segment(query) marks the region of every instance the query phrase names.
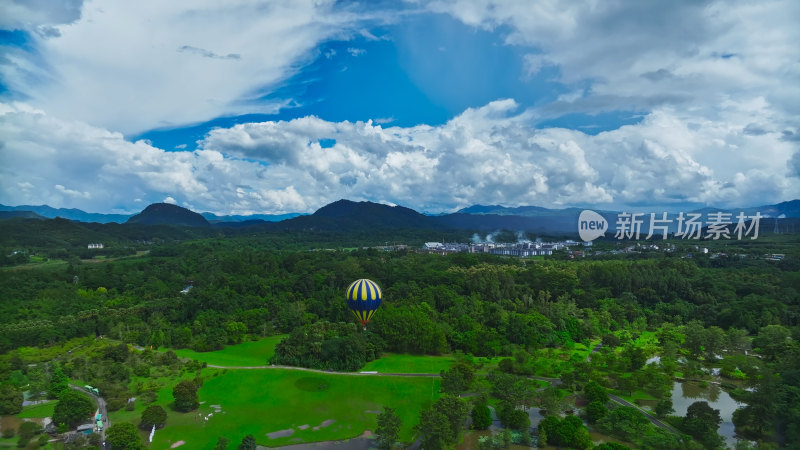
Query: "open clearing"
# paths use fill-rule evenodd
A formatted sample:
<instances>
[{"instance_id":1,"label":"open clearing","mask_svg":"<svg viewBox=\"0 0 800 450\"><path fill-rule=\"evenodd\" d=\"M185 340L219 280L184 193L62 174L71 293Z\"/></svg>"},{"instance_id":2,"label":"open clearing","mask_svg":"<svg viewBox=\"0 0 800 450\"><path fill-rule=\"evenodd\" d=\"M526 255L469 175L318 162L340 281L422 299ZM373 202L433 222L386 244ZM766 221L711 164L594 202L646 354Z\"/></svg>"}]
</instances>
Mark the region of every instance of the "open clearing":
<instances>
[{"instance_id":1,"label":"open clearing","mask_svg":"<svg viewBox=\"0 0 800 450\"><path fill-rule=\"evenodd\" d=\"M57 402L55 400L50 402L34 405L24 407L22 411L16 417L23 418L41 418L52 417L55 406Z\"/></svg>"},{"instance_id":2,"label":"open clearing","mask_svg":"<svg viewBox=\"0 0 800 450\"><path fill-rule=\"evenodd\" d=\"M397 354L384 354L381 358L370 362L365 365L362 371L376 371L380 373L432 373L437 374L444 370L448 370L455 361L455 358L448 356L435 356L419 355Z\"/></svg>"},{"instance_id":3,"label":"open clearing","mask_svg":"<svg viewBox=\"0 0 800 450\"><path fill-rule=\"evenodd\" d=\"M188 349L172 350L180 357L205 362L210 365L226 366L233 367L260 366L269 364L268 361L274 354L275 348L279 342L288 335L277 335L267 337L261 340L248 342L236 345L230 345L221 350L210 352L198 352ZM165 351L168 349L159 349L159 351Z\"/></svg>"},{"instance_id":4,"label":"open clearing","mask_svg":"<svg viewBox=\"0 0 800 450\"><path fill-rule=\"evenodd\" d=\"M167 448L183 439L187 448L212 448L219 436L227 437L233 442L239 442L247 434L254 435L258 444L273 447L297 443L347 439L359 436L376 427L377 415L366 411L382 410L383 406L394 407L403 423L399 440L409 442L414 436L413 430L422 409L439 397L440 378L430 378L362 376L348 376L333 374L311 374L290 370L273 369L227 372L211 377L211 371L204 371L206 381L199 391L200 407L198 411L183 414L172 411L168 405L171 400L170 387L161 390L157 403L169 410L166 427L155 432L152 448ZM117 417L137 423L144 405L137 405L137 412L112 413L112 421ZM270 439L267 434L290 429L292 434ZM210 405L221 405L221 413Z\"/></svg>"}]
</instances>

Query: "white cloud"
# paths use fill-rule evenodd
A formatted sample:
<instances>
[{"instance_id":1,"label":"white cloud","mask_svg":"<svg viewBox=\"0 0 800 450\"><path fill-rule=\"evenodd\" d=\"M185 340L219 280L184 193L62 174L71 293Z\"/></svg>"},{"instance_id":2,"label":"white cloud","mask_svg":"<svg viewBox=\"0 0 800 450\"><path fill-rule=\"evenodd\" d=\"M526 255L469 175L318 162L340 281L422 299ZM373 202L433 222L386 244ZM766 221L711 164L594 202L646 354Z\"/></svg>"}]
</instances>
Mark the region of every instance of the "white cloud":
<instances>
[{"instance_id":1,"label":"white cloud","mask_svg":"<svg viewBox=\"0 0 800 450\"><path fill-rule=\"evenodd\" d=\"M83 0L68 0L55 2L48 0L6 0L0 3L0 29L29 29L33 31L39 30L44 31L51 30L52 25L67 24L75 21L80 18L81 5Z\"/></svg>"},{"instance_id":2,"label":"white cloud","mask_svg":"<svg viewBox=\"0 0 800 450\"><path fill-rule=\"evenodd\" d=\"M172 197L171 196L167 196L166 198L161 201L164 203L170 204L174 205L177 205L177 201Z\"/></svg>"},{"instance_id":3,"label":"white cloud","mask_svg":"<svg viewBox=\"0 0 800 450\"><path fill-rule=\"evenodd\" d=\"M795 198L800 190L800 179L794 170L796 146L785 130L745 131L750 123L770 123L772 110L767 102L731 102L718 120L701 119L676 109L663 108L646 115L642 122L592 136L571 129L534 129L531 110L520 111L514 100L502 100L466 111L441 126L386 127L370 122L329 122L312 116L281 122L248 123L211 131L193 152L167 152L142 141L128 142L121 134L69 120L56 118L23 104L0 104L0 204L49 204L56 207L75 207L90 211L107 211L121 206L133 212L142 209L142 204L175 199L198 210L224 214L310 212L339 198L380 201L432 212L447 211L477 203L488 204L562 206L587 203L611 207L638 205L645 201L655 205L698 202L721 206L753 206ZM334 146L322 149L320 139L336 139Z\"/></svg>"},{"instance_id":4,"label":"white cloud","mask_svg":"<svg viewBox=\"0 0 800 450\"><path fill-rule=\"evenodd\" d=\"M58 184L54 186L56 190L68 196L73 197L89 199L91 198L91 194L88 192L83 192L69 189L62 185Z\"/></svg>"},{"instance_id":5,"label":"white cloud","mask_svg":"<svg viewBox=\"0 0 800 450\"><path fill-rule=\"evenodd\" d=\"M6 48L6 64L0 64L0 76L6 87L32 104L58 117L72 117L87 123L128 133L207 120L229 114L273 112L282 104L264 104L258 98L277 83L283 81L313 56L313 50L318 43L346 32L358 18L346 8L335 8L333 0L286 0L269 2L194 0L118 2L88 0L80 7L78 2L60 3L61 7L52 8L51 3L38 0L31 5L19 1L3 2L0 17L16 19L0 20L1 27L27 29L33 32L35 51L27 53L18 48ZM45 36L35 30L45 25L55 30Z\"/></svg>"},{"instance_id":6,"label":"white cloud","mask_svg":"<svg viewBox=\"0 0 800 450\"><path fill-rule=\"evenodd\" d=\"M775 0L763 2L716 1L622 2L597 2L589 0L565 3L557 0L527 1L463 0L440 0L428 4L428 9L452 15L466 24L505 33L507 44L530 48L532 52L524 58L527 75L537 74L544 66L557 66L560 80L569 86L589 83L591 87L585 97L546 105L536 112L543 116L555 116L571 112L590 112L625 110L649 111L669 104L715 120L721 105L729 99L750 100L761 97L769 103L776 114L772 119L776 127L795 125L800 109L800 29L797 25L800 14L800 3L793 0Z\"/></svg>"},{"instance_id":7,"label":"white cloud","mask_svg":"<svg viewBox=\"0 0 800 450\"><path fill-rule=\"evenodd\" d=\"M357 57L367 53L366 49L349 47L351 48L347 48L347 52L352 56Z\"/></svg>"}]
</instances>

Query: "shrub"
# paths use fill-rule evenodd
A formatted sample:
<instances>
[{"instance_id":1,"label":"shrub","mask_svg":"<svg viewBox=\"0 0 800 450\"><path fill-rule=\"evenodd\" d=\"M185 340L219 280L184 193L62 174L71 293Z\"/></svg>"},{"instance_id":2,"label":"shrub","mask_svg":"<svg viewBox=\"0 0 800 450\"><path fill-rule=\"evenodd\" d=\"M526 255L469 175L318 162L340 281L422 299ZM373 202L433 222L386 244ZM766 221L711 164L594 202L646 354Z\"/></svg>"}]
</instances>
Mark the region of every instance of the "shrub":
<instances>
[{"instance_id":1,"label":"shrub","mask_svg":"<svg viewBox=\"0 0 800 450\"><path fill-rule=\"evenodd\" d=\"M152 403L157 400L157 393L153 391L143 391L138 398L138 400L141 400L144 404L148 404Z\"/></svg>"},{"instance_id":2,"label":"shrub","mask_svg":"<svg viewBox=\"0 0 800 450\"><path fill-rule=\"evenodd\" d=\"M112 412L117 411L121 409L126 405L127 399L121 398L110 398L107 403L107 411Z\"/></svg>"},{"instance_id":3,"label":"shrub","mask_svg":"<svg viewBox=\"0 0 800 450\"><path fill-rule=\"evenodd\" d=\"M21 424L18 429L18 433L20 437L28 439L32 438L36 434L42 432L42 427L38 423L25 421Z\"/></svg>"}]
</instances>

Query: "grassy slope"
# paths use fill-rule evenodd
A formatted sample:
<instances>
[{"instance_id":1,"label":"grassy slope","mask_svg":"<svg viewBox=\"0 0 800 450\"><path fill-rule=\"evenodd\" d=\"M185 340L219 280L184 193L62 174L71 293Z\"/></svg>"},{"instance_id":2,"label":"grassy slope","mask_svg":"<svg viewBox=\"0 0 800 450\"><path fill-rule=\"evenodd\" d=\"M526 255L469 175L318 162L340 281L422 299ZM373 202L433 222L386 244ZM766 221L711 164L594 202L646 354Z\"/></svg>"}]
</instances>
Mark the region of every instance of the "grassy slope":
<instances>
[{"instance_id":1,"label":"grassy slope","mask_svg":"<svg viewBox=\"0 0 800 450\"><path fill-rule=\"evenodd\" d=\"M33 405L24 407L22 412L16 415L16 417L23 418L41 418L52 417L56 402L55 400L49 402L41 404Z\"/></svg>"},{"instance_id":2,"label":"grassy slope","mask_svg":"<svg viewBox=\"0 0 800 450\"><path fill-rule=\"evenodd\" d=\"M269 365L268 361L274 354L275 348L279 342L288 335L277 335L267 337L257 341L246 342L241 344L228 346L221 350L210 352L198 352L188 349L184 349L174 350L179 357L206 362L207 364L224 366L239 367ZM166 351L166 349L158 349L161 351Z\"/></svg>"},{"instance_id":3,"label":"grassy slope","mask_svg":"<svg viewBox=\"0 0 800 450\"><path fill-rule=\"evenodd\" d=\"M381 358L367 363L362 370L365 371L377 371L381 373L438 373L443 370L448 370L455 361L455 358L450 356L434 356L420 355L398 354L384 354Z\"/></svg>"},{"instance_id":4,"label":"grassy slope","mask_svg":"<svg viewBox=\"0 0 800 450\"><path fill-rule=\"evenodd\" d=\"M260 445L276 446L294 443L344 439L360 435L366 430L374 430L377 414L366 411L379 411L384 406L395 407L403 423L400 440L410 441L421 410L438 397L440 382L439 378L416 378L311 374L286 369L213 371L219 373L215 378L210 370L204 373L206 380L199 392L201 405L198 411L183 414L171 411L171 384L160 391L157 402L168 410L167 426L155 433L153 448L168 448L172 443L182 440L186 442L187 448L212 448L218 436L225 436L237 444L246 434L253 434ZM136 410L112 413L111 420L137 422L145 405L137 405ZM294 435L270 440L265 434L294 427ZM208 421L200 418L214 411L209 405L221 405L223 414L214 414ZM311 428L330 418L336 421L331 425L316 431ZM296 428L305 424L311 425L306 431ZM145 440L149 432L141 434Z\"/></svg>"}]
</instances>

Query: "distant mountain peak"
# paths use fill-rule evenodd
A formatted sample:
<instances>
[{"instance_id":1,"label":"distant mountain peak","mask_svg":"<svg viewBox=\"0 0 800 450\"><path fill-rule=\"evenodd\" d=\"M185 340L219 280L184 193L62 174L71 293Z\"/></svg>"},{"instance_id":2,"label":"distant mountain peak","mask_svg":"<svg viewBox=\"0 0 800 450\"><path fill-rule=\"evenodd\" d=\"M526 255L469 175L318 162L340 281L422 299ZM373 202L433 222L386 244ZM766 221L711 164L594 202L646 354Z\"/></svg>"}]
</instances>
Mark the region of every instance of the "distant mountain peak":
<instances>
[{"instance_id":1,"label":"distant mountain peak","mask_svg":"<svg viewBox=\"0 0 800 450\"><path fill-rule=\"evenodd\" d=\"M322 207L312 214L313 216L322 217L338 217L349 216L355 214L368 214L380 211L385 212L391 211L392 215L398 213L410 216L423 216L415 210L398 205L392 206L384 204L367 201L363 201L357 202L345 199L341 199Z\"/></svg>"},{"instance_id":2,"label":"distant mountain peak","mask_svg":"<svg viewBox=\"0 0 800 450\"><path fill-rule=\"evenodd\" d=\"M311 215L297 217L280 222L282 228L343 231L348 230L415 228L435 228L436 224L429 217L409 208L365 201L354 201L341 199L320 208Z\"/></svg>"},{"instance_id":3,"label":"distant mountain peak","mask_svg":"<svg viewBox=\"0 0 800 450\"><path fill-rule=\"evenodd\" d=\"M173 204L165 203L155 203L148 206L140 213L131 217L126 223L133 223L147 225L167 225L184 226L207 227L211 224L201 215L188 209Z\"/></svg>"}]
</instances>

